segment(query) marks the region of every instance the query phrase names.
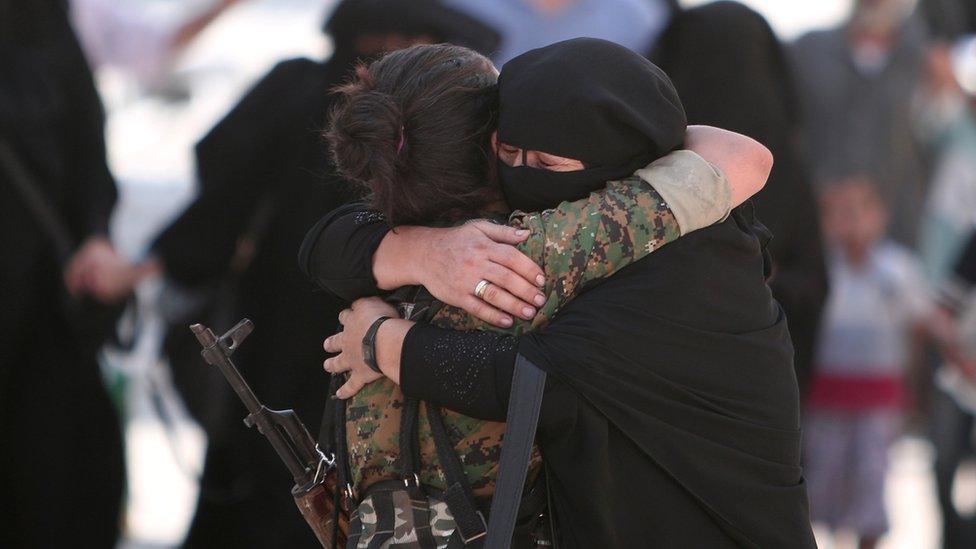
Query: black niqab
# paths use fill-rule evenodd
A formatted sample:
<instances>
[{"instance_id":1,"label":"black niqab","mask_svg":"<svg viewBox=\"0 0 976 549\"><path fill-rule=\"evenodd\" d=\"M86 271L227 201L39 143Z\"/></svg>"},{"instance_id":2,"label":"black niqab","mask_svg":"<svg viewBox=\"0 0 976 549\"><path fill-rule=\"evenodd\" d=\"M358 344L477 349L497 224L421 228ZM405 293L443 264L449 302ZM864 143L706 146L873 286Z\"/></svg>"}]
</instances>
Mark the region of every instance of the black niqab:
<instances>
[{"instance_id":1,"label":"black niqab","mask_svg":"<svg viewBox=\"0 0 976 549\"><path fill-rule=\"evenodd\" d=\"M513 168L499 162L501 183L510 207L527 211L549 208L565 200L575 200L604 186L606 181L623 178L682 145L686 128L685 114L677 92L666 74L651 62L623 46L599 39L581 38L565 41L531 51L513 59L504 66L499 79L500 114L498 132L499 141L527 150L541 151L582 161L588 169L575 172L553 172L524 166Z\"/></svg>"}]
</instances>

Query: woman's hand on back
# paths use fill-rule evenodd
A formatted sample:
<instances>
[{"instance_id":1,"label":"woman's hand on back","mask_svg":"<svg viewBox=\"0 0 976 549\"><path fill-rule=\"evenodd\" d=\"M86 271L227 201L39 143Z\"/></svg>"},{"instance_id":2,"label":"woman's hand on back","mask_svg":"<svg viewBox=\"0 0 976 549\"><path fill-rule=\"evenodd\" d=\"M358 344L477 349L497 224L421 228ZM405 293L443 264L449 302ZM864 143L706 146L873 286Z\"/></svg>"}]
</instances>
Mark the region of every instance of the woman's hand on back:
<instances>
[{"instance_id":1,"label":"woman's hand on back","mask_svg":"<svg viewBox=\"0 0 976 549\"><path fill-rule=\"evenodd\" d=\"M499 327L513 326L513 316L532 319L545 299L540 289L545 283L542 269L514 247L529 236L527 231L476 219L456 228L400 227L386 236L374 256L374 273L381 288L389 289L408 284L420 284L426 287L434 297L447 304L461 308L479 319ZM475 293L482 280L487 281L479 298Z\"/></svg>"},{"instance_id":2,"label":"woman's hand on back","mask_svg":"<svg viewBox=\"0 0 976 549\"><path fill-rule=\"evenodd\" d=\"M395 308L377 297L371 297L358 300L352 303L349 308L340 312L338 319L343 328L340 332L329 337L323 342L325 351L336 354L323 363L324 370L334 375L346 375L346 382L336 391L336 396L341 399L347 399L359 392L364 386L386 376L395 382L399 382L399 349L402 345L402 339L410 325L399 319ZM364 359L363 340L369 328L381 317L390 318L381 325L376 335L374 347L377 365L387 369L377 372L367 365ZM381 332L396 332L400 337L393 341L380 341ZM402 324L398 327L393 325L398 322Z\"/></svg>"}]
</instances>

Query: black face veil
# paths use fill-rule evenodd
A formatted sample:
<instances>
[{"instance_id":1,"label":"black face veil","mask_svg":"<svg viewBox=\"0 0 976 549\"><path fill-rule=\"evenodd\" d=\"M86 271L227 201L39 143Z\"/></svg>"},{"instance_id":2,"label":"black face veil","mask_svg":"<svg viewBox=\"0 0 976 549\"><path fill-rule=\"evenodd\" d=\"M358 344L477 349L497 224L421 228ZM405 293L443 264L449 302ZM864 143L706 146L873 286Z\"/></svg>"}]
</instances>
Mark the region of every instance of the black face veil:
<instances>
[{"instance_id":1,"label":"black face veil","mask_svg":"<svg viewBox=\"0 0 976 549\"><path fill-rule=\"evenodd\" d=\"M541 151L582 161L588 169L575 172L554 172L527 167L510 167L499 161L499 172L502 186L511 208L532 211L555 207L559 202L578 199L604 186L606 181L623 178L682 145L687 122L679 97L667 75L650 61L622 46L600 39L581 38L561 42L526 53L511 60L504 66L499 79L500 114L498 132L499 141L527 150Z\"/></svg>"}]
</instances>

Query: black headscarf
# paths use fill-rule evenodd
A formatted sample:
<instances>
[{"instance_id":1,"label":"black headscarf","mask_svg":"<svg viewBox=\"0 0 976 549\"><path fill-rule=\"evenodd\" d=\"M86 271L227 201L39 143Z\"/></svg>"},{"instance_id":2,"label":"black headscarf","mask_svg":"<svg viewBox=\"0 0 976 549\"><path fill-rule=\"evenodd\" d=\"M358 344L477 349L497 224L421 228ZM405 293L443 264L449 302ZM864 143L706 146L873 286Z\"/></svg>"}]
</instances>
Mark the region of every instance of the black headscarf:
<instances>
[{"instance_id":1,"label":"black headscarf","mask_svg":"<svg viewBox=\"0 0 976 549\"><path fill-rule=\"evenodd\" d=\"M674 18L660 40L653 58L671 77L682 98L690 124L709 124L743 133L765 144L783 142L797 127L798 101L784 50L766 20L755 11L737 2L721 1L678 13Z\"/></svg>"},{"instance_id":2,"label":"black headscarf","mask_svg":"<svg viewBox=\"0 0 976 549\"><path fill-rule=\"evenodd\" d=\"M788 315L796 353L795 363L802 388L809 376L811 357L827 288L827 278L819 232L819 221L806 167L801 158L796 140L799 134L798 101L784 49L767 22L760 14L737 2L722 1L684 11L676 15L660 41L654 58L671 77L683 100L690 123L713 125L748 135L766 145L772 152L776 161L767 185L754 199L760 220L772 231L773 238L769 246L776 272L769 284Z\"/></svg>"},{"instance_id":3,"label":"black headscarf","mask_svg":"<svg viewBox=\"0 0 976 549\"><path fill-rule=\"evenodd\" d=\"M605 185L606 181L625 177L682 145L686 128L686 119L680 99L668 76L651 62L623 46L599 39L580 38L561 42L520 55L505 64L499 79L500 114L498 132L499 141L528 150L540 151L583 161L587 169L575 172L554 172L527 167L510 167L499 161L501 183L510 207L527 211L549 209L562 201L578 199Z\"/></svg>"},{"instance_id":4,"label":"black headscarf","mask_svg":"<svg viewBox=\"0 0 976 549\"><path fill-rule=\"evenodd\" d=\"M439 42L446 42L467 47L484 55L490 55L496 48L501 37L496 31L466 14L448 7L440 0L343 0L329 15L323 25L323 31L333 38L336 56L357 57L354 46L356 38L368 34L399 34L415 36L427 35Z\"/></svg>"}]
</instances>

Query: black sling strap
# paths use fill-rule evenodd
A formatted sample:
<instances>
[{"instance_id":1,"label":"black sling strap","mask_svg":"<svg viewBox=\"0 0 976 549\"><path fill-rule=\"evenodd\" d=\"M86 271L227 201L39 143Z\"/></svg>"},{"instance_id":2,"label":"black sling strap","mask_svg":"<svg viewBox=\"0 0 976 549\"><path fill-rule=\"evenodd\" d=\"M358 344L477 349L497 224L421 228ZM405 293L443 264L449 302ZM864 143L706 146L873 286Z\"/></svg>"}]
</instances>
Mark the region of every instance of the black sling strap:
<instances>
[{"instance_id":1,"label":"black sling strap","mask_svg":"<svg viewBox=\"0 0 976 549\"><path fill-rule=\"evenodd\" d=\"M547 373L520 354L517 358L512 386L496 486L490 510L488 532L484 549L504 549L510 546L522 497L530 456L539 418Z\"/></svg>"}]
</instances>

